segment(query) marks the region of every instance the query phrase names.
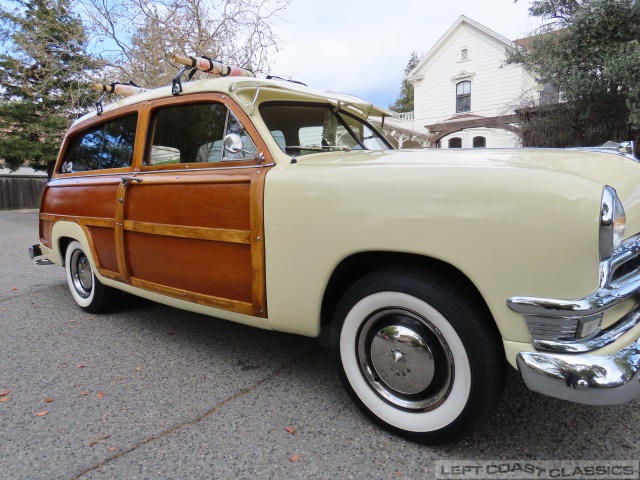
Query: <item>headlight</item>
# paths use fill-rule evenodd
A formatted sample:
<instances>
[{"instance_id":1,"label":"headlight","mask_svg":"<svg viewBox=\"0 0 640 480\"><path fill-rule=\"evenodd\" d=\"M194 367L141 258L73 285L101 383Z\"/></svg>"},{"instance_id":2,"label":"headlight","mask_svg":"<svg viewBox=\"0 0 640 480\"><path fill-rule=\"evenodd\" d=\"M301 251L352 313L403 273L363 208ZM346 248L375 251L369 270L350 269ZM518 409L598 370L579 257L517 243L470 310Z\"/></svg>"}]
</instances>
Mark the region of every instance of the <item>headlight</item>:
<instances>
[{"instance_id":1,"label":"headlight","mask_svg":"<svg viewBox=\"0 0 640 480\"><path fill-rule=\"evenodd\" d=\"M609 186L605 186L603 193L601 205L600 228L599 239L600 247L600 260L605 260L609 258L621 243L624 236L626 222L626 218L623 206L618 198L615 190Z\"/></svg>"}]
</instances>

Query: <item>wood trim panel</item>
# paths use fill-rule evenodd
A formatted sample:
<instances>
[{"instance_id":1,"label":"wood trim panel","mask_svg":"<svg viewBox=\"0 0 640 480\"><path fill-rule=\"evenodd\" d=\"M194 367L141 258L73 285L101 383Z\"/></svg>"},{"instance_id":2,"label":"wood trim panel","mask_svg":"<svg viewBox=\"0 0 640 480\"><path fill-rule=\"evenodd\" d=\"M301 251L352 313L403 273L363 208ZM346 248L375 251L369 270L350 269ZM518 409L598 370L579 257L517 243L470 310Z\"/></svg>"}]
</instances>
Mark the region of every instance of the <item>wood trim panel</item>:
<instances>
[{"instance_id":1,"label":"wood trim panel","mask_svg":"<svg viewBox=\"0 0 640 480\"><path fill-rule=\"evenodd\" d=\"M116 272L109 270L102 268L104 269L100 269L99 273L104 277L113 280L122 282L122 278L120 274Z\"/></svg>"},{"instance_id":2,"label":"wood trim panel","mask_svg":"<svg viewBox=\"0 0 640 480\"><path fill-rule=\"evenodd\" d=\"M91 255L94 261L96 267L99 272L102 268L92 236L89 227L86 225L80 225L84 233L88 243Z\"/></svg>"},{"instance_id":3,"label":"wood trim panel","mask_svg":"<svg viewBox=\"0 0 640 480\"><path fill-rule=\"evenodd\" d=\"M226 310L247 315L251 315L254 307L249 303L237 301L184 291L182 290L131 277L130 282L131 285L145 290L166 295L183 300L189 301L198 304Z\"/></svg>"},{"instance_id":4,"label":"wood trim panel","mask_svg":"<svg viewBox=\"0 0 640 480\"><path fill-rule=\"evenodd\" d=\"M129 283L129 272L126 260L126 255L124 241L124 228L123 230L124 212L127 186L131 183L122 181L118 187L115 202L116 202L115 221L114 231L115 239L115 244L116 260L121 277L124 282Z\"/></svg>"},{"instance_id":5,"label":"wood trim panel","mask_svg":"<svg viewBox=\"0 0 640 480\"><path fill-rule=\"evenodd\" d=\"M251 183L250 196L251 205L250 209L251 241L251 259L253 275L252 278L252 293L253 315L265 318L267 317L266 298L265 271L265 254L264 241L263 218L264 182L264 178L268 169L263 169L257 171Z\"/></svg>"},{"instance_id":6,"label":"wood trim panel","mask_svg":"<svg viewBox=\"0 0 640 480\"><path fill-rule=\"evenodd\" d=\"M125 220L124 223L124 230L155 235L159 235L186 238L225 242L232 243L250 244L250 231L225 229L193 227L157 224Z\"/></svg>"},{"instance_id":7,"label":"wood trim panel","mask_svg":"<svg viewBox=\"0 0 640 480\"><path fill-rule=\"evenodd\" d=\"M114 220L108 218L90 217L82 217L65 215L49 214L40 214L40 220L53 222L54 223L58 221L67 221L76 223L82 226L88 226L99 227L114 228Z\"/></svg>"}]
</instances>

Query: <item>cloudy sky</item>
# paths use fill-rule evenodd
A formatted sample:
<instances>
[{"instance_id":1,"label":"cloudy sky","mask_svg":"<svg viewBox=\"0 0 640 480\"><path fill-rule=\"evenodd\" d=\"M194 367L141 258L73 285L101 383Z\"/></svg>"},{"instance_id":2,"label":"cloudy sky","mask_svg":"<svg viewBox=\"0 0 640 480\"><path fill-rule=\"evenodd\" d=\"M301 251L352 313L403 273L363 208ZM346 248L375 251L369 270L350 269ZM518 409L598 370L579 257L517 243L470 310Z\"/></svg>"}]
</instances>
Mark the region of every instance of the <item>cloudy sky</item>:
<instances>
[{"instance_id":1,"label":"cloudy sky","mask_svg":"<svg viewBox=\"0 0 640 480\"><path fill-rule=\"evenodd\" d=\"M272 74L289 77L321 90L348 93L362 97L385 108L397 98L405 67L413 50L420 56L425 54L457 19L462 14L512 40L523 37L540 23L528 16L529 1L495 0L293 0L284 15L286 20L276 30L284 43L271 66Z\"/></svg>"}]
</instances>

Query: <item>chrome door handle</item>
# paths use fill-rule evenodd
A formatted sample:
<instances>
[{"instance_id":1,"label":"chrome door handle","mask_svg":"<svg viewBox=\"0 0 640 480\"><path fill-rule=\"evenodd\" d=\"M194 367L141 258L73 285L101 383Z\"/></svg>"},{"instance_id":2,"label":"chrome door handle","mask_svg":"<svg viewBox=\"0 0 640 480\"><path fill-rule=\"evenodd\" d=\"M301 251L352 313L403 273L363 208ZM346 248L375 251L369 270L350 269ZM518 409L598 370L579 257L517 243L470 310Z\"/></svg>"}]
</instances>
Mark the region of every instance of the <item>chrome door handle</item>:
<instances>
[{"instance_id":1,"label":"chrome door handle","mask_svg":"<svg viewBox=\"0 0 640 480\"><path fill-rule=\"evenodd\" d=\"M122 184L125 188L127 186L129 182L142 182L143 180L142 178L134 177L121 177Z\"/></svg>"}]
</instances>

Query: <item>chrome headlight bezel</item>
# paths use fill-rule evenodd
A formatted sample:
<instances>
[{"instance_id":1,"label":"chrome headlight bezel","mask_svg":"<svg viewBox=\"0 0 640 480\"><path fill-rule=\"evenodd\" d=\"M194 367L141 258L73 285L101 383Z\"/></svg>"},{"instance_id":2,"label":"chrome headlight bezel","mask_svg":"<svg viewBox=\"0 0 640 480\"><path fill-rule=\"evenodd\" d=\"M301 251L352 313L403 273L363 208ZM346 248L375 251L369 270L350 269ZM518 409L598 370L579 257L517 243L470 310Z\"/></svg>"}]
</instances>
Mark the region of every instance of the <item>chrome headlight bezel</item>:
<instances>
[{"instance_id":1,"label":"chrome headlight bezel","mask_svg":"<svg viewBox=\"0 0 640 480\"><path fill-rule=\"evenodd\" d=\"M600 214L599 248L600 260L603 261L609 259L620 245L624 237L626 222L626 216L623 206L618 197L615 189L609 186L605 186L603 191Z\"/></svg>"}]
</instances>

